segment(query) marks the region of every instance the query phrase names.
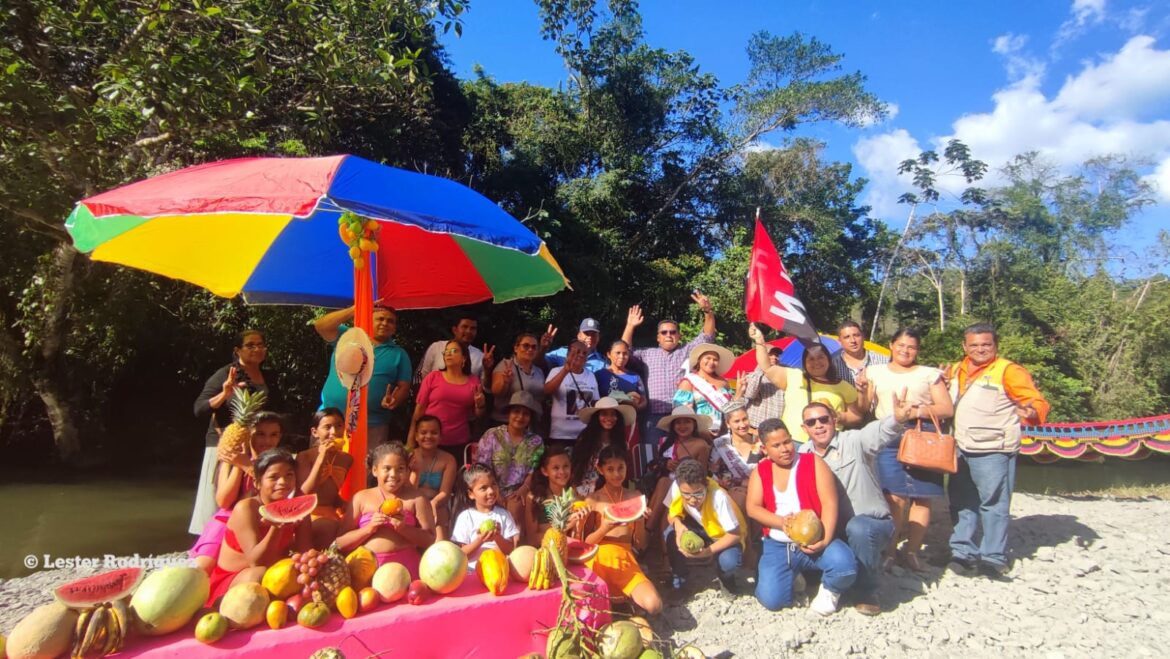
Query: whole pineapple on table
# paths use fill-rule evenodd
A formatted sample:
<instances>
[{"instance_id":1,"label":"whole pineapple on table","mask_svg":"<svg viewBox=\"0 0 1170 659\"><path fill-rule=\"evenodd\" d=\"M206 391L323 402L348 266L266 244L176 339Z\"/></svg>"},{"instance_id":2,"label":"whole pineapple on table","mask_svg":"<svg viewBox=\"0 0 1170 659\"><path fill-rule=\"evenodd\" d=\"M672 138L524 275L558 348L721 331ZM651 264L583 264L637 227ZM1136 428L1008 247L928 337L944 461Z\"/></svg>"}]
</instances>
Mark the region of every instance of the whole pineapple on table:
<instances>
[{"instance_id":1,"label":"whole pineapple on table","mask_svg":"<svg viewBox=\"0 0 1170 659\"><path fill-rule=\"evenodd\" d=\"M562 563L567 559L567 531L568 523L574 504L572 492L568 489L560 495L555 497L545 504L545 510L550 525L544 534L535 558L528 585L530 589L549 589L555 582L554 576L555 572L552 555L554 551L560 558Z\"/></svg>"},{"instance_id":2,"label":"whole pineapple on table","mask_svg":"<svg viewBox=\"0 0 1170 659\"><path fill-rule=\"evenodd\" d=\"M266 394L262 391L252 392L245 388L235 388L229 406L232 422L222 431L218 445L219 452L230 454L238 453L247 445L256 416L262 410L266 400Z\"/></svg>"}]
</instances>

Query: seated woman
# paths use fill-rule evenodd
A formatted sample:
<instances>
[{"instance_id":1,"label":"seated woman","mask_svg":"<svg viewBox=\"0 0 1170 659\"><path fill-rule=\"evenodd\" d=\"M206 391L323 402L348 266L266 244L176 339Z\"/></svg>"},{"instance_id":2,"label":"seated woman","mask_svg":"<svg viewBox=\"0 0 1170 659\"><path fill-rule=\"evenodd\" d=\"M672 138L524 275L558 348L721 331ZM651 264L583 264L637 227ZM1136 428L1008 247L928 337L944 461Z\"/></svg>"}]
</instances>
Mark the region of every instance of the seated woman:
<instances>
[{"instance_id":1,"label":"seated woman","mask_svg":"<svg viewBox=\"0 0 1170 659\"><path fill-rule=\"evenodd\" d=\"M601 479L597 467L597 457L604 447L614 445L625 451L627 447L628 429L633 428L636 418L636 412L631 405L621 404L612 397L606 396L598 400L594 406L584 408L578 412L579 418L587 425L576 440L572 455L572 466L571 485L581 497L589 496L600 485Z\"/></svg>"},{"instance_id":2,"label":"seated woman","mask_svg":"<svg viewBox=\"0 0 1170 659\"><path fill-rule=\"evenodd\" d=\"M760 424L759 433L766 457L750 477L747 495L747 515L765 529L762 554L758 566L756 597L765 608L774 611L791 605L794 599L795 575L804 572L822 572L820 589L810 604L810 610L825 617L836 611L840 595L851 587L857 576L856 558L849 546L835 536L838 518L838 496L835 475L816 453L798 453L794 442L783 422L775 419L769 419ZM824 533L821 541L805 546L796 544L783 530L793 515L803 510L812 510L822 522Z\"/></svg>"},{"instance_id":3,"label":"seated woman","mask_svg":"<svg viewBox=\"0 0 1170 659\"><path fill-rule=\"evenodd\" d=\"M310 520L306 518L295 524L274 525L262 519L259 512L262 505L287 498L296 492L296 460L290 452L278 448L266 451L257 458L254 469L258 495L237 502L229 519L216 564L210 575L210 593L205 606L213 607L218 599L234 585L241 583L260 582L268 566L287 556L291 550L306 551L312 547L312 533Z\"/></svg>"},{"instance_id":4,"label":"seated woman","mask_svg":"<svg viewBox=\"0 0 1170 659\"><path fill-rule=\"evenodd\" d=\"M258 414L254 420L249 441L236 454L218 454L219 463L213 481L216 487L215 498L219 510L205 525L202 533L190 551L189 556L195 560L196 566L210 574L216 564L220 547L234 506L239 500L257 494L253 474L253 465L259 454L278 446L281 440L283 427L279 416L272 412L265 411Z\"/></svg>"},{"instance_id":5,"label":"seated woman","mask_svg":"<svg viewBox=\"0 0 1170 659\"><path fill-rule=\"evenodd\" d=\"M688 358L689 372L678 384L673 399L673 405L689 407L699 414L711 418L710 427L717 431L721 428L723 420L722 410L731 400L733 392L724 376L734 361L734 357L730 351L718 345L703 342L692 349Z\"/></svg>"},{"instance_id":6,"label":"seated woman","mask_svg":"<svg viewBox=\"0 0 1170 659\"><path fill-rule=\"evenodd\" d=\"M410 484L409 458L401 442L393 441L375 447L370 459L372 472L377 482L377 486L357 492L347 506L336 543L343 552L349 552L360 544L373 552L379 566L389 562L397 562L406 567L413 578L417 579L421 552L435 542L435 530L431 502L423 492Z\"/></svg>"},{"instance_id":7,"label":"seated woman","mask_svg":"<svg viewBox=\"0 0 1170 659\"><path fill-rule=\"evenodd\" d=\"M749 328L749 335L756 347L756 358L758 367L764 370L764 376L778 388L784 391L785 401L782 419L789 430L794 441L804 443L808 438L801 415L805 406L812 401L823 401L834 410L841 427L859 427L865 421L858 392L854 386L840 377L826 348L819 344L809 346L804 350L801 370L778 365L771 365L763 333L753 323Z\"/></svg>"},{"instance_id":8,"label":"seated woman","mask_svg":"<svg viewBox=\"0 0 1170 659\"><path fill-rule=\"evenodd\" d=\"M728 433L715 438L711 455L710 472L736 503L740 510L744 510L747 485L750 475L763 456L759 443L752 433L746 407L740 399L730 402L724 409L724 419L728 428Z\"/></svg>"},{"instance_id":9,"label":"seated woman","mask_svg":"<svg viewBox=\"0 0 1170 659\"><path fill-rule=\"evenodd\" d=\"M436 540L447 539L450 534L450 506L457 473L456 459L449 453L439 449L442 431L441 421L436 417L429 415L424 415L416 421L416 441L417 445L410 458L411 484L418 488L431 502L432 516L435 521Z\"/></svg>"},{"instance_id":10,"label":"seated woman","mask_svg":"<svg viewBox=\"0 0 1170 659\"><path fill-rule=\"evenodd\" d=\"M625 487L628 458L620 447L608 446L599 453L599 466L604 484L587 498L591 510L600 521L599 526L587 535L586 542L598 545L598 551L586 565L606 583L611 593L620 592L650 615L656 615L662 611L662 600L654 585L642 571L633 550L645 548L647 541L647 532L644 518L628 523L614 522L603 514L607 506L641 496L637 491Z\"/></svg>"},{"instance_id":11,"label":"seated woman","mask_svg":"<svg viewBox=\"0 0 1170 659\"><path fill-rule=\"evenodd\" d=\"M521 519L525 501L531 486L532 474L545 448L542 438L531 429L532 420L540 418L541 409L531 394L525 390L512 394L507 407L508 413L508 424L494 427L486 431L478 442L477 461L490 466L495 473L504 507L514 519Z\"/></svg>"},{"instance_id":12,"label":"seated woman","mask_svg":"<svg viewBox=\"0 0 1170 659\"><path fill-rule=\"evenodd\" d=\"M523 517L523 539L526 544L539 547L544 534L549 527L549 522L545 506L549 501L564 494L565 490L570 490L571 463L566 448L559 446L548 447L541 457L538 467L532 477L532 487L526 499ZM579 500L570 516L568 526L569 534L582 540L584 536L582 527L587 515L587 506ZM574 491L574 499L578 498Z\"/></svg>"},{"instance_id":13,"label":"seated woman","mask_svg":"<svg viewBox=\"0 0 1170 659\"><path fill-rule=\"evenodd\" d=\"M680 460L690 457L706 467L710 462L711 446L707 438L711 423L710 416L696 414L688 407L680 406L673 409L672 414L661 419L657 427L667 433L651 467L656 479L649 502L651 514L648 524L651 531L657 533L662 531L665 509L662 505L674 479L674 472Z\"/></svg>"}]
</instances>

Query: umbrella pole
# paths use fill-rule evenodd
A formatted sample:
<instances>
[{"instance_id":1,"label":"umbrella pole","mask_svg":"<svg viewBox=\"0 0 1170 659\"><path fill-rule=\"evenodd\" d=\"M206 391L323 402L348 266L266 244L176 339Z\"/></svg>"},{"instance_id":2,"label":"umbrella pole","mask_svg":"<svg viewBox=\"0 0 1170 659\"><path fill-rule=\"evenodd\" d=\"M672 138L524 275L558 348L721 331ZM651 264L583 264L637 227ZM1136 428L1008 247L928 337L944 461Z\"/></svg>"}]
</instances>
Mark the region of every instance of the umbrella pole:
<instances>
[{"instance_id":1,"label":"umbrella pole","mask_svg":"<svg viewBox=\"0 0 1170 659\"><path fill-rule=\"evenodd\" d=\"M363 385L360 389L356 428L350 437L349 452L353 460L347 479L340 492L342 498L348 500L352 498L353 494L365 488L366 479L367 443L368 386ZM354 304L355 308L354 325L372 336L373 284L371 266L372 258L365 258L362 268L354 269Z\"/></svg>"}]
</instances>

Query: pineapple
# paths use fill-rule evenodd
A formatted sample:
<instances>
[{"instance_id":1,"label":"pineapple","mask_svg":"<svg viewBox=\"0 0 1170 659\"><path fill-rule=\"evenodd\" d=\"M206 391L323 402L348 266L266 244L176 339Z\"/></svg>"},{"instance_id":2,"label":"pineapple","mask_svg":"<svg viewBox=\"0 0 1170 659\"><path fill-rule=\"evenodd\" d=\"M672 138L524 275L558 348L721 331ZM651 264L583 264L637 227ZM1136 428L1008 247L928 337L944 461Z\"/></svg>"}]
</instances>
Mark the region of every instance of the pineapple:
<instances>
[{"instance_id":1,"label":"pineapple","mask_svg":"<svg viewBox=\"0 0 1170 659\"><path fill-rule=\"evenodd\" d=\"M233 397L229 405L232 416L232 422L222 432L218 446L220 452L232 454L241 451L250 438L251 427L257 414L262 408L266 402L266 394L262 391L252 392L243 388L236 388L233 393Z\"/></svg>"},{"instance_id":2,"label":"pineapple","mask_svg":"<svg viewBox=\"0 0 1170 659\"><path fill-rule=\"evenodd\" d=\"M349 568L336 543L320 554L330 559L323 565L319 567L316 579L319 585L319 590L323 601L331 607L335 606L336 599L341 590L351 585L351 578Z\"/></svg>"},{"instance_id":3,"label":"pineapple","mask_svg":"<svg viewBox=\"0 0 1170 659\"><path fill-rule=\"evenodd\" d=\"M564 560L567 556L567 540L566 536L568 520L573 509L573 497L571 489L567 489L559 496L555 497L545 504L546 515L551 525L542 536L541 547L557 552Z\"/></svg>"}]
</instances>

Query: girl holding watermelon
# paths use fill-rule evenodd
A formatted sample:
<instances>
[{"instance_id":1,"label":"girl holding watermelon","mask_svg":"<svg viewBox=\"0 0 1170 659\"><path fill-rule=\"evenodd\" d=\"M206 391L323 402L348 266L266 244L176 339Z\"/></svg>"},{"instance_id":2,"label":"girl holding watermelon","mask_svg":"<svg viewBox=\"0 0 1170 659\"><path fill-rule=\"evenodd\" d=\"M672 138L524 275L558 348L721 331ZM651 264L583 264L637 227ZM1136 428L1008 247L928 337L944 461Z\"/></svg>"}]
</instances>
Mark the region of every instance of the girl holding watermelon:
<instances>
[{"instance_id":1,"label":"girl holding watermelon","mask_svg":"<svg viewBox=\"0 0 1170 659\"><path fill-rule=\"evenodd\" d=\"M210 594L206 605L210 607L233 585L250 582L260 583L267 567L289 554L290 550L306 551L312 547L312 531L307 510L297 521L280 524L271 523L262 519L260 511L262 506L287 499L297 490L295 457L286 450L277 448L264 451L256 460L254 470L258 495L240 500L235 504L228 522L216 564L210 575Z\"/></svg>"},{"instance_id":2,"label":"girl holding watermelon","mask_svg":"<svg viewBox=\"0 0 1170 659\"><path fill-rule=\"evenodd\" d=\"M336 543L343 552L350 552L360 544L374 553L378 566L391 562L398 562L407 568L413 579L417 579L421 552L435 542L435 527L430 499L419 489L411 484L410 458L401 442L392 441L376 447L370 457L371 471L377 482L377 486L357 492L346 506Z\"/></svg>"},{"instance_id":3,"label":"girl holding watermelon","mask_svg":"<svg viewBox=\"0 0 1170 659\"><path fill-rule=\"evenodd\" d=\"M645 497L636 491L625 487L628 460L623 448L611 445L602 449L598 457L598 468L604 480L604 484L587 498L591 510L600 514L601 524L585 538L587 543L598 545L597 553L586 565L605 582L611 591L619 591L650 615L655 615L662 611L662 599L651 581L641 570L633 550L645 548L647 542Z\"/></svg>"}]
</instances>

